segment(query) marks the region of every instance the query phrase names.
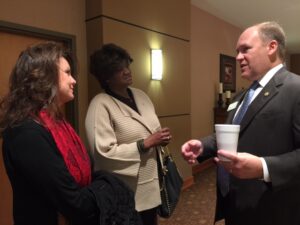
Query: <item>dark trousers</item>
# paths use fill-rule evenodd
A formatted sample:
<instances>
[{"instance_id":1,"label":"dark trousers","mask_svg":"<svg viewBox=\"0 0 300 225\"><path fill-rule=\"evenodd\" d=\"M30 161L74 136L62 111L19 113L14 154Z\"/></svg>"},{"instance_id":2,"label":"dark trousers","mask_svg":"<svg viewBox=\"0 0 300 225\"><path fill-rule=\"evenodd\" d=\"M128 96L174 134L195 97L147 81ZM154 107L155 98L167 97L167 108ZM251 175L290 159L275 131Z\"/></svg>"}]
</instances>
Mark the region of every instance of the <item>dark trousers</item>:
<instances>
[{"instance_id":1,"label":"dark trousers","mask_svg":"<svg viewBox=\"0 0 300 225\"><path fill-rule=\"evenodd\" d=\"M139 212L139 214L141 218L143 225L156 225L158 224L157 219L157 208L152 208L154 209L151 209Z\"/></svg>"}]
</instances>

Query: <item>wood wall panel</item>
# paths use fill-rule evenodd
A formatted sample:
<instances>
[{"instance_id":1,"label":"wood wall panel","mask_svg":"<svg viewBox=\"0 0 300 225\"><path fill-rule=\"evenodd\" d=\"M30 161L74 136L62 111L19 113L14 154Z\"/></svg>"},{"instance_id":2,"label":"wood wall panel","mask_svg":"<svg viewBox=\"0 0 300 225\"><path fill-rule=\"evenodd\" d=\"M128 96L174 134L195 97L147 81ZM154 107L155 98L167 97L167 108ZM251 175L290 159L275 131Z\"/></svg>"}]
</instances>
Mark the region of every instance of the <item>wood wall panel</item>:
<instances>
[{"instance_id":1,"label":"wood wall panel","mask_svg":"<svg viewBox=\"0 0 300 225\"><path fill-rule=\"evenodd\" d=\"M299 75L300 75L300 54L291 54L290 57L290 68L291 72L295 73Z\"/></svg>"},{"instance_id":2,"label":"wood wall panel","mask_svg":"<svg viewBox=\"0 0 300 225\"><path fill-rule=\"evenodd\" d=\"M178 41L177 39L149 31L141 29L111 20L103 19L104 34L103 41L105 43L112 42L117 44L128 50L134 60L131 66L133 77L133 86L140 88L146 92L153 101L159 116L185 114L189 114L190 110L190 100L189 53L189 43L184 41ZM163 52L163 65L164 63L163 77L162 81L151 80L150 69L150 48L161 48ZM134 36L134 41L131 40Z\"/></svg>"},{"instance_id":3,"label":"wood wall panel","mask_svg":"<svg viewBox=\"0 0 300 225\"><path fill-rule=\"evenodd\" d=\"M173 0L153 0L149 1L133 0L126 1L112 0L89 0L87 3L87 19L97 16L103 15L111 17L125 22L130 23L149 29L180 38L190 40L190 2L186 0L176 0L176 5Z\"/></svg>"}]
</instances>

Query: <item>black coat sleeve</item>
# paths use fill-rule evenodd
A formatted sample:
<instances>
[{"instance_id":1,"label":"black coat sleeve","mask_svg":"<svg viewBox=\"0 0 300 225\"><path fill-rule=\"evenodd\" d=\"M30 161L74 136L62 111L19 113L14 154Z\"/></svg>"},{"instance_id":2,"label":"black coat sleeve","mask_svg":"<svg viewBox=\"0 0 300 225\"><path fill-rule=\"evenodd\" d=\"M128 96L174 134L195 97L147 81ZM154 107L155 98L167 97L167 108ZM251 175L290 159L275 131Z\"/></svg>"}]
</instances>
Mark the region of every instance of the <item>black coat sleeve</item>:
<instances>
[{"instance_id":1,"label":"black coat sleeve","mask_svg":"<svg viewBox=\"0 0 300 225\"><path fill-rule=\"evenodd\" d=\"M75 181L67 169L63 159L58 150L52 137L48 131L38 124L32 122L27 125L15 128L11 130L4 135L4 142L3 144L4 156L7 172L12 184L14 191L14 195L23 186L30 190L45 201L45 204L48 204L70 220L75 224L80 224L84 222L87 224L95 224L98 219L99 210L93 195L88 187L81 188ZM24 181L23 184L20 180Z\"/></svg>"},{"instance_id":2,"label":"black coat sleeve","mask_svg":"<svg viewBox=\"0 0 300 225\"><path fill-rule=\"evenodd\" d=\"M94 173L92 183L85 187L80 187L76 182L69 172L61 155L51 135L46 129L32 121L24 125L17 127L5 132L3 145L5 166L14 191L14 205L21 201L22 211L27 217L27 213L23 210L33 211L34 218L38 217L36 205L22 202L23 199L29 200L28 195L32 196L36 201L48 206L55 214L58 212L65 216L74 225L136 225L140 224L139 217L135 209L134 196L134 192L120 180L108 172L98 171ZM23 209L28 206L33 208L29 209ZM41 215L41 222L45 218Z\"/></svg>"}]
</instances>

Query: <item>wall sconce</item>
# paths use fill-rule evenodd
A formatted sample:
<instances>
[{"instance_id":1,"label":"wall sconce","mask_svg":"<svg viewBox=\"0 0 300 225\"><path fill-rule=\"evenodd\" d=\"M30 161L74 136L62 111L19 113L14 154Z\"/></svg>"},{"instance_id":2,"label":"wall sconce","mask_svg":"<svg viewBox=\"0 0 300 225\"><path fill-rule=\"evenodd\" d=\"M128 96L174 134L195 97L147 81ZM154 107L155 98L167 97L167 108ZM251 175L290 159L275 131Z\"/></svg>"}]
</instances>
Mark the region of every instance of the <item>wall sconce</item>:
<instances>
[{"instance_id":1,"label":"wall sconce","mask_svg":"<svg viewBox=\"0 0 300 225\"><path fill-rule=\"evenodd\" d=\"M151 49L151 79L154 80L162 80L163 65L162 58L162 50L160 49Z\"/></svg>"}]
</instances>

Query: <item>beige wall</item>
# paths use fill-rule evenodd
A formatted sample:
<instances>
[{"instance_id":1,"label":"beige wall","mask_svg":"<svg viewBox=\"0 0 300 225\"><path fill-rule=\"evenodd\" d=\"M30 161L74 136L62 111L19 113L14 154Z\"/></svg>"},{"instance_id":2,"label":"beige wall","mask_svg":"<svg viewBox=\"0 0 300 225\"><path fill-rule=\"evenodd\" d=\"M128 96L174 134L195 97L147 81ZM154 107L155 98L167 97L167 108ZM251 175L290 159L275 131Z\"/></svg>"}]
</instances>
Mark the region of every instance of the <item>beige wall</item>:
<instances>
[{"instance_id":1,"label":"beige wall","mask_svg":"<svg viewBox=\"0 0 300 225\"><path fill-rule=\"evenodd\" d=\"M157 0L146 1L132 0L128 1L112 0L87 0L88 7L87 8L87 18L92 18L101 15L109 16L121 20L125 22L130 23L149 29L184 39L189 39L190 35L190 27L189 23L190 13L190 2L185 0L177 0L175 5L173 0L163 0L165 1Z\"/></svg>"},{"instance_id":2,"label":"beige wall","mask_svg":"<svg viewBox=\"0 0 300 225\"><path fill-rule=\"evenodd\" d=\"M240 29L217 18L192 5L191 8L191 87L191 133L193 138L197 138L205 136L209 134L213 131L213 107L216 106L219 78L219 54L223 54L235 57L236 53L235 48L237 40L241 31ZM248 87L248 82L244 80L241 80L239 67L237 65L237 91L241 90L242 87Z\"/></svg>"},{"instance_id":3,"label":"beige wall","mask_svg":"<svg viewBox=\"0 0 300 225\"><path fill-rule=\"evenodd\" d=\"M48 30L58 32L64 33L76 36L76 50L79 63L79 74L77 79L79 104L78 108L79 110L79 130L82 137L84 133L83 121L85 116L87 105L87 92L86 59L86 42L85 19L85 1L81 0L53 0L49 1L29 0L24 1L20 0L11 0L9 1L2 1L0 9L0 19L6 22L10 22Z\"/></svg>"},{"instance_id":4,"label":"beige wall","mask_svg":"<svg viewBox=\"0 0 300 225\"><path fill-rule=\"evenodd\" d=\"M175 5L173 0L158 1L160 0L146 1L135 0L129 1L105 0L99 1L95 0L87 1L87 28L88 54L89 54L104 43L112 42L117 44L128 50L134 60L131 66L134 80L133 86L141 89L147 93L154 103L158 115L162 124L171 128L173 139L170 148L184 177L191 176L191 168L182 159L180 155L180 148L184 140L190 138L190 44L189 40L190 32L190 3L185 0L178 0ZM150 48L159 48L163 49L164 65L163 81L151 81L150 76ZM90 76L89 85L89 99L101 90L94 78Z\"/></svg>"}]
</instances>

